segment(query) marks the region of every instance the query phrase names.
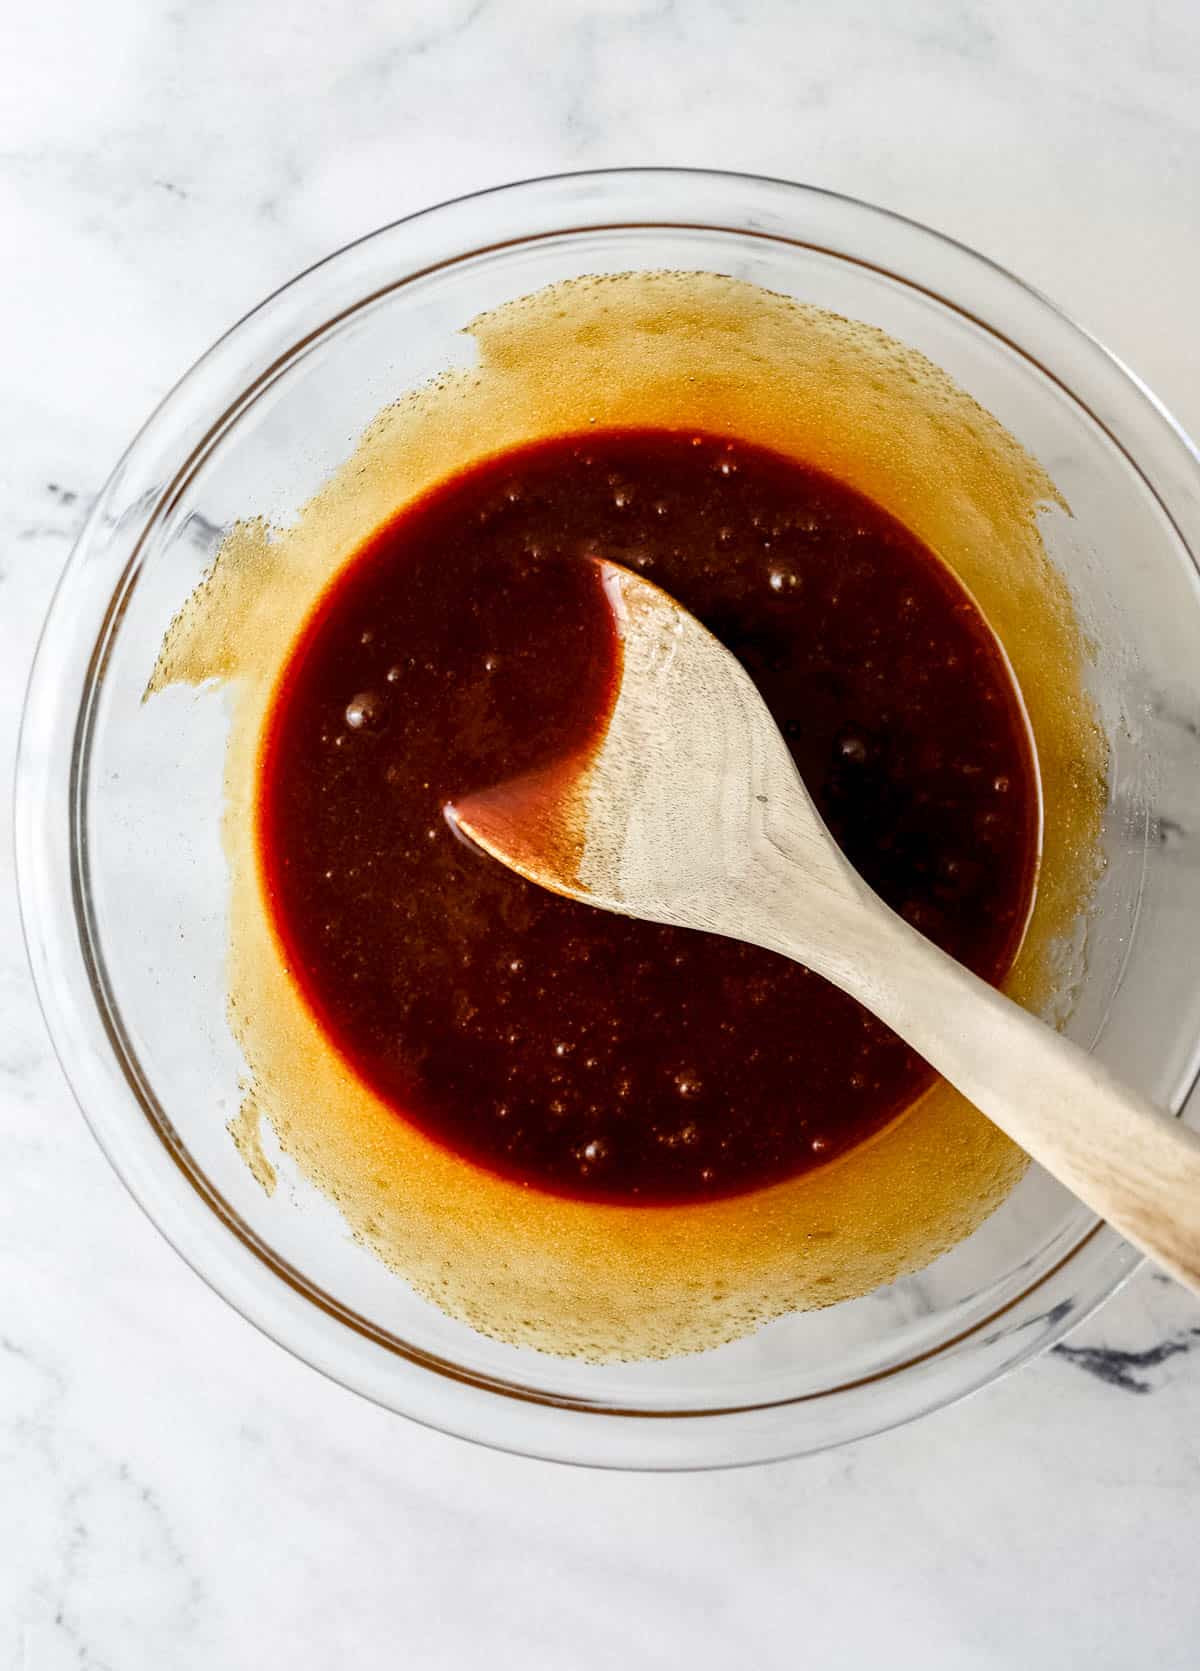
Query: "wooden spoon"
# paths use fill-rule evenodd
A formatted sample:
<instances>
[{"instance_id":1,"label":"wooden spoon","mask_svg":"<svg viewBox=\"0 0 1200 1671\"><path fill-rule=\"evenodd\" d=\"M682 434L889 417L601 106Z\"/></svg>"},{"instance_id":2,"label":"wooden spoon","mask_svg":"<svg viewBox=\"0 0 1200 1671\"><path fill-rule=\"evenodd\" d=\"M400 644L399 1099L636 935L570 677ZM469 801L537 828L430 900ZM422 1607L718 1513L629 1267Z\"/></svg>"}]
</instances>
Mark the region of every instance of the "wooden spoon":
<instances>
[{"instance_id":1,"label":"wooden spoon","mask_svg":"<svg viewBox=\"0 0 1200 1671\"><path fill-rule=\"evenodd\" d=\"M712 932L761 945L807 965L880 1018L1069 1189L1186 1285L1200 1292L1200 1137L1118 1082L1094 1059L953 960L885 905L852 868L821 819L763 700L741 665L710 633L660 589L613 562L598 562L624 647L619 688L606 732L590 753L448 806L447 817L478 846L529 879L565 896L625 915Z\"/></svg>"}]
</instances>

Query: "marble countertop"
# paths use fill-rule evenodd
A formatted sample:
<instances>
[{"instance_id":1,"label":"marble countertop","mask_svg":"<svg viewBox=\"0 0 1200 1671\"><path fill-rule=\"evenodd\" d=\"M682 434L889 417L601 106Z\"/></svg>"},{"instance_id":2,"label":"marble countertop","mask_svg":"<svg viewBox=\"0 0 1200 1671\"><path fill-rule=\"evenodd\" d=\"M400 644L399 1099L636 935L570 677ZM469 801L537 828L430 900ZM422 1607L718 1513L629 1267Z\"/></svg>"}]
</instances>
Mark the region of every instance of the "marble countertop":
<instances>
[{"instance_id":1,"label":"marble countertop","mask_svg":"<svg viewBox=\"0 0 1200 1671\"><path fill-rule=\"evenodd\" d=\"M965 1405L902 1431L815 1460L705 1477L599 1475L491 1454L406 1424L330 1385L253 1331L194 1277L132 1205L88 1134L52 1058L25 970L11 885L0 894L0 1664L29 1671L358 1666L534 1668L872 1666L1183 1671L1200 1657L1200 1603L1191 1546L1200 1506L1200 1306L1146 1270L1059 1350ZM268 6L261 0L45 0L9 16L0 97L4 347L0 495L0 739L7 785L22 691L39 622L75 531L126 439L186 364L260 296L333 247L409 210L482 185L558 169L638 161L711 165L797 177L883 202L967 241L1034 281L1115 349L1200 434L1200 335L1193 326L1200 257L1200 14L1193 0L996 5L950 0L689 0L373 0Z\"/></svg>"}]
</instances>

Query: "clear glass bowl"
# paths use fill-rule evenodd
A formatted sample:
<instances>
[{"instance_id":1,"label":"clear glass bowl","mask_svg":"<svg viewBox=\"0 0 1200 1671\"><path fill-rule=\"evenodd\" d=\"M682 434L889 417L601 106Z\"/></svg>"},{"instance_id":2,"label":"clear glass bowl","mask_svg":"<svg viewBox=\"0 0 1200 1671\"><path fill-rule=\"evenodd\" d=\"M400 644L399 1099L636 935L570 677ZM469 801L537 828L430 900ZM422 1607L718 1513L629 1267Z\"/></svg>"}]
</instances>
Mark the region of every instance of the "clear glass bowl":
<instances>
[{"instance_id":1,"label":"clear glass bowl","mask_svg":"<svg viewBox=\"0 0 1200 1671\"><path fill-rule=\"evenodd\" d=\"M193 1268L274 1339L349 1387L429 1425L515 1451L598 1465L661 1468L728 1465L818 1450L903 1422L974 1390L1050 1344L1111 1292L1137 1262L1131 1249L1035 1167L983 1227L924 1271L850 1304L785 1318L722 1350L664 1362L594 1366L500 1345L443 1316L351 1240L332 1205L298 1180L266 1197L227 1136L243 1066L225 1018L227 879L218 830L228 707L220 692L173 690L143 706L141 697L166 626L207 568L230 521L248 514L290 520L386 402L471 353L459 330L474 314L568 276L642 268L715 269L871 323L926 353L987 406L1048 469L1075 513L1047 524L1046 537L1098 649L1093 684L1112 748L1107 863L1067 1029L1159 1103L1181 1110L1195 1079L1200 1028L1200 794L1200 725L1194 688L1200 657L1200 460L1184 435L1134 377L1047 302L985 259L912 223L855 201L783 182L709 173L641 169L533 181L453 202L387 228L341 251L280 290L215 345L165 400L114 471L70 559L45 629L30 688L18 766L18 858L23 917L33 970L57 1051L97 1137L132 1193Z\"/></svg>"}]
</instances>

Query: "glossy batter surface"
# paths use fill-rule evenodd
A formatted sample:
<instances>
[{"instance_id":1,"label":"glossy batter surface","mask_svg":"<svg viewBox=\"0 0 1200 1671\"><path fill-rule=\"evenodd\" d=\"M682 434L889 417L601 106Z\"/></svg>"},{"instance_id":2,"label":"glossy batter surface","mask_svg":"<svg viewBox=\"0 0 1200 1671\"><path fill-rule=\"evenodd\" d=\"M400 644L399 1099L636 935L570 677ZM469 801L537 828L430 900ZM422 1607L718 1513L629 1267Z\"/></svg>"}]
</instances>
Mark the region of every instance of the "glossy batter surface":
<instances>
[{"instance_id":1,"label":"glossy batter surface","mask_svg":"<svg viewBox=\"0 0 1200 1671\"><path fill-rule=\"evenodd\" d=\"M586 739L608 712L617 648L588 552L632 565L679 598L739 656L763 692L823 813L857 868L898 911L988 979L1007 970L1027 914L1036 858L1036 784L1023 718L1001 654L966 593L920 542L862 496L790 460L741 442L661 431L620 431L552 440L486 463L444 483L372 538L320 602L279 681L261 767L258 846L273 919L293 976L330 1039L376 1093L452 1151L531 1186L590 1199L668 1203L735 1194L792 1176L865 1139L930 1083L929 1068L849 999L776 955L711 937L616 918L542 892L456 840L441 815L444 802L544 763Z\"/></svg>"}]
</instances>

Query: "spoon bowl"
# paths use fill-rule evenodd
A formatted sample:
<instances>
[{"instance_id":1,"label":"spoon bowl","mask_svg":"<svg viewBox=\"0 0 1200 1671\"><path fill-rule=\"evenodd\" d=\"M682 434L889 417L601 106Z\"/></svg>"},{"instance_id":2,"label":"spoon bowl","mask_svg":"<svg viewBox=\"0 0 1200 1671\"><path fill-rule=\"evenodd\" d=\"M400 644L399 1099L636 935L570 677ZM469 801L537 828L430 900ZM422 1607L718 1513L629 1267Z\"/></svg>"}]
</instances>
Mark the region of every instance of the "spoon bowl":
<instances>
[{"instance_id":1,"label":"spoon bowl","mask_svg":"<svg viewBox=\"0 0 1200 1671\"><path fill-rule=\"evenodd\" d=\"M621 665L613 709L598 744L536 773L498 785L446 808L451 822L477 845L529 879L557 893L620 914L717 933L730 933L730 913L759 903L753 926L743 919L734 937L770 944L772 854L792 854L818 893L851 897L858 880L824 824L755 685L740 664L701 623L659 587L614 562L597 561L621 647Z\"/></svg>"}]
</instances>

